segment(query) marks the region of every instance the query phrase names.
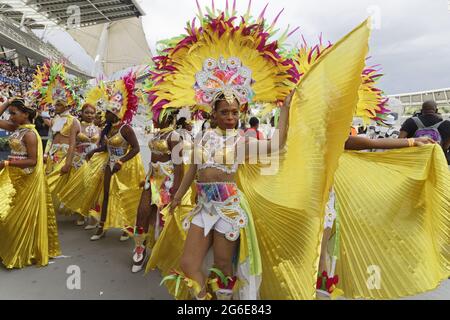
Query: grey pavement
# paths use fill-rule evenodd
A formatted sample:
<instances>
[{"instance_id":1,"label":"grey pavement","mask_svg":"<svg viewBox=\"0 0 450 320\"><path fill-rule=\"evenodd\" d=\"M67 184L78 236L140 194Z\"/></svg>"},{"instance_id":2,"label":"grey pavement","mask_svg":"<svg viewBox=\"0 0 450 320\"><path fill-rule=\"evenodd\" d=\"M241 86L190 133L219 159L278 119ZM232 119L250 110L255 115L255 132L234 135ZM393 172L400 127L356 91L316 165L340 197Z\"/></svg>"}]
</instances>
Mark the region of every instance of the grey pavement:
<instances>
[{"instance_id":1,"label":"grey pavement","mask_svg":"<svg viewBox=\"0 0 450 320\"><path fill-rule=\"evenodd\" d=\"M21 270L8 271L0 266L0 299L34 299L51 300L55 299L72 300L115 300L119 299L132 300L168 300L172 298L164 287L160 287L161 276L157 270L144 275L144 272L137 274L131 274L131 254L133 250L133 240L123 243L119 241L121 230L108 231L105 238L97 242L90 242L90 236L96 231L85 231L83 227L74 226L75 217L58 217L59 234L62 252L62 257L51 261L50 265L42 268L28 267ZM68 290L67 282L73 271L69 275L67 271L70 266L79 266L81 273L81 290Z\"/></svg>"}]
</instances>

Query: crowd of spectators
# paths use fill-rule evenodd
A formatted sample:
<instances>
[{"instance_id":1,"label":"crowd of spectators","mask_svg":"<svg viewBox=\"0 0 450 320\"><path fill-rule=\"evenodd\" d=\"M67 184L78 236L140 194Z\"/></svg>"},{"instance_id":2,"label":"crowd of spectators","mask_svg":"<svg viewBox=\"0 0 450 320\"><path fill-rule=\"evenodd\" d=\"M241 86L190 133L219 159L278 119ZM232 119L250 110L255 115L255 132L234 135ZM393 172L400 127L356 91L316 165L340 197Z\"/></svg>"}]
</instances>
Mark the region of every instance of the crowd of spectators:
<instances>
[{"instance_id":1,"label":"crowd of spectators","mask_svg":"<svg viewBox=\"0 0 450 320\"><path fill-rule=\"evenodd\" d=\"M33 80L33 75L35 71L35 67L17 66L11 61L3 59L0 59L0 100L7 98L13 97L19 94L23 94L24 92L28 90L30 85Z\"/></svg>"}]
</instances>

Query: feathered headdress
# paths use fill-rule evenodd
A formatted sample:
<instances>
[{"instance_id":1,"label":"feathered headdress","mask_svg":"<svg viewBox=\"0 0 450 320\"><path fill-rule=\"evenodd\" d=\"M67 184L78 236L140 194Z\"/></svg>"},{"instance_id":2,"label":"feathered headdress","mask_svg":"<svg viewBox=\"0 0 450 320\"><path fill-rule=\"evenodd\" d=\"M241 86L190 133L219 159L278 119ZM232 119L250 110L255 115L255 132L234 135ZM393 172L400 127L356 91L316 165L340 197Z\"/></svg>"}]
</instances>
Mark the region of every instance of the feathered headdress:
<instances>
[{"instance_id":1,"label":"feathered headdress","mask_svg":"<svg viewBox=\"0 0 450 320\"><path fill-rule=\"evenodd\" d=\"M106 106L109 99L107 92L106 87L104 82L100 82L98 85L92 88L87 92L86 96L85 103L89 104L95 107L97 111L106 112Z\"/></svg>"},{"instance_id":2,"label":"feathered headdress","mask_svg":"<svg viewBox=\"0 0 450 320\"><path fill-rule=\"evenodd\" d=\"M289 27L277 41L270 39L276 34L275 25L281 13L277 16L271 25L265 23L265 8L256 21L250 17L251 0L247 13L238 19L235 0L231 12L227 6L223 11L214 9L214 0L212 9L207 8L206 16L198 4L200 26L196 27L196 19L186 25L187 35L164 41L161 55L153 58L155 66L151 74L152 87L147 91L154 121L159 120L161 115L171 110L189 107L195 112L200 110L210 112L212 102L221 91L228 99L232 95L242 103L252 99L256 102L275 102L283 100L290 91L292 86L297 83L299 75L292 60L287 59L280 54L282 45L293 32L289 33Z\"/></svg>"},{"instance_id":3,"label":"feathered headdress","mask_svg":"<svg viewBox=\"0 0 450 320\"><path fill-rule=\"evenodd\" d=\"M67 77L64 65L60 63L51 63L46 62L42 67L38 66L33 81L32 88L40 93L38 98L40 107L44 108L48 105L55 105L58 101L75 108L79 105L79 98L75 93Z\"/></svg>"},{"instance_id":4,"label":"feathered headdress","mask_svg":"<svg viewBox=\"0 0 450 320\"><path fill-rule=\"evenodd\" d=\"M362 118L365 124L369 124L371 120L381 123L386 119L389 111L386 107L388 100L384 95L382 90L378 89L376 85L377 82L382 76L376 66L372 67L367 67L363 70L362 77L362 83L359 89L359 99L356 110L355 116ZM294 56L295 63L301 76L305 75L311 68L314 64L318 62L321 58L332 46L330 42L326 45L323 44L321 36L319 44L313 47L309 47L303 38L303 44Z\"/></svg>"},{"instance_id":5,"label":"feathered headdress","mask_svg":"<svg viewBox=\"0 0 450 320\"><path fill-rule=\"evenodd\" d=\"M128 124L132 122L133 118L137 111L138 107L138 97L134 94L136 77L135 74L131 72L120 80L115 81L111 84L107 85L106 90L108 96L108 100L106 104L106 111L112 112L114 114L124 123Z\"/></svg>"},{"instance_id":6,"label":"feathered headdress","mask_svg":"<svg viewBox=\"0 0 450 320\"><path fill-rule=\"evenodd\" d=\"M27 91L23 97L25 107L31 110L37 110L38 108L37 100L39 96L39 91L33 90L29 90L31 91Z\"/></svg>"}]
</instances>

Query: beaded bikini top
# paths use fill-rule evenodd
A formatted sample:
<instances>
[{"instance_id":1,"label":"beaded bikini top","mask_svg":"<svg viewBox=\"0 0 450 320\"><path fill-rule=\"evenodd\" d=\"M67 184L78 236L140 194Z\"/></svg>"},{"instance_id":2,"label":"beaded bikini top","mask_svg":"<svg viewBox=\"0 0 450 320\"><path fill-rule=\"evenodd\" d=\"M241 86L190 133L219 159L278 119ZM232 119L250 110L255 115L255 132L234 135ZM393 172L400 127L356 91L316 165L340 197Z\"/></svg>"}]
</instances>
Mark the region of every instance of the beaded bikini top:
<instances>
[{"instance_id":1,"label":"beaded bikini top","mask_svg":"<svg viewBox=\"0 0 450 320\"><path fill-rule=\"evenodd\" d=\"M198 171L210 168L214 168L229 174L233 174L237 172L239 166L236 147L241 138L237 131L234 131L230 134L226 135L219 129L212 129L205 132L200 142L195 145L195 161L201 160L201 163L198 167Z\"/></svg>"}]
</instances>

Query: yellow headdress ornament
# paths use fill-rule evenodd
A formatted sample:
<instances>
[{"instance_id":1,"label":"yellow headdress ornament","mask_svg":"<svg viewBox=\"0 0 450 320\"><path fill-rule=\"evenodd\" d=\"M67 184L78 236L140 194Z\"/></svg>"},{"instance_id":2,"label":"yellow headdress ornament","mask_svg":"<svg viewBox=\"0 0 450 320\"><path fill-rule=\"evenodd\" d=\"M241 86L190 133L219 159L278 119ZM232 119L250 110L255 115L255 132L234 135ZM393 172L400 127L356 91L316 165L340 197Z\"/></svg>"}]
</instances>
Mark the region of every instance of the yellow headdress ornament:
<instances>
[{"instance_id":1,"label":"yellow headdress ornament","mask_svg":"<svg viewBox=\"0 0 450 320\"><path fill-rule=\"evenodd\" d=\"M135 74L131 73L126 76L119 80L118 80L107 86L106 90L108 95L108 100L105 106L106 111L112 112L114 114L124 123L131 123L132 120L137 111L138 105L138 98L135 93L135 82L136 78Z\"/></svg>"},{"instance_id":2,"label":"yellow headdress ornament","mask_svg":"<svg viewBox=\"0 0 450 320\"><path fill-rule=\"evenodd\" d=\"M74 108L78 106L80 100L73 90L67 77L64 65L60 63L45 63L42 67L38 67L33 81L32 88L40 93L38 99L42 108L50 104L54 106L57 102L61 102Z\"/></svg>"},{"instance_id":3,"label":"yellow headdress ornament","mask_svg":"<svg viewBox=\"0 0 450 320\"><path fill-rule=\"evenodd\" d=\"M106 110L106 105L109 99L108 96L105 84L101 82L96 86L94 87L89 90L86 96L85 103L89 104L95 107L97 111L105 112Z\"/></svg>"},{"instance_id":4,"label":"yellow headdress ornament","mask_svg":"<svg viewBox=\"0 0 450 320\"><path fill-rule=\"evenodd\" d=\"M167 48L158 56L153 59L155 66L151 74L151 78L153 85L148 92L154 120L159 120L160 114L175 109L189 107L194 111L211 111L211 103L222 93L228 101L236 99L242 103L252 100L256 102L271 102L275 103L284 99L298 79L298 73L292 61L283 57L280 53L282 44L291 33L287 30L276 42L270 39L276 33L275 24L278 19L279 15L269 27L265 22L264 10L256 21L252 21L250 15L250 9L242 18L238 19L234 4L231 14L228 9L224 11L207 9L209 14L204 16L199 6L200 27L196 27L195 20L187 25L188 35L164 42Z\"/></svg>"}]
</instances>

